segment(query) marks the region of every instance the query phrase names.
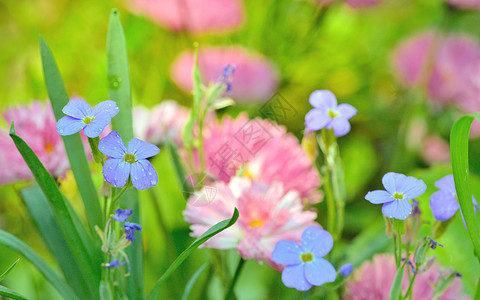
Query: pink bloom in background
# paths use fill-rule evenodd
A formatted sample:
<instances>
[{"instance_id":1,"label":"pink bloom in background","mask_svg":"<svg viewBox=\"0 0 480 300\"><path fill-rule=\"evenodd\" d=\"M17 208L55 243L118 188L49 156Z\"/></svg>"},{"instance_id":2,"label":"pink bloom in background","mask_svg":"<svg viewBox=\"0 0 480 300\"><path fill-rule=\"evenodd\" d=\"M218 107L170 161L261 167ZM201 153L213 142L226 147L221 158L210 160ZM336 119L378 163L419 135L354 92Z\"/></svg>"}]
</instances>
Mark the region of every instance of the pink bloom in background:
<instances>
[{"instance_id":1,"label":"pink bloom in background","mask_svg":"<svg viewBox=\"0 0 480 300\"><path fill-rule=\"evenodd\" d=\"M450 147L448 142L437 136L432 135L427 137L423 140L422 151L423 157L425 161L431 164L436 163L450 163Z\"/></svg>"},{"instance_id":2,"label":"pink bloom in background","mask_svg":"<svg viewBox=\"0 0 480 300\"><path fill-rule=\"evenodd\" d=\"M374 256L372 261L366 262L359 268L354 271L353 277L346 285L346 293L343 299L352 300L368 300L372 299L381 300L385 300L389 299L390 289L394 279L396 271L395 262L393 256L384 254ZM425 272L417 275L413 289L413 300L432 299L434 291L433 285L439 280L441 273L438 264L435 264ZM438 300L461 300L470 298L463 295L461 281L456 277ZM408 276L406 273L402 285L402 289L405 294L408 287Z\"/></svg>"},{"instance_id":3,"label":"pink bloom in background","mask_svg":"<svg viewBox=\"0 0 480 300\"><path fill-rule=\"evenodd\" d=\"M249 120L247 114L241 114L235 120L226 115L221 122L214 119L209 122L204 130L204 154L206 162L207 172L222 181L227 182L244 166L243 176L269 183L278 182L282 183L286 191L297 191L302 198L314 203L320 201L321 195L318 190L321 183L317 172L295 136L286 132L286 128L275 124L268 120L256 119Z\"/></svg>"},{"instance_id":4,"label":"pink bloom in background","mask_svg":"<svg viewBox=\"0 0 480 300\"><path fill-rule=\"evenodd\" d=\"M181 145L181 135L182 129L188 117L189 113L188 109L181 106L176 102L172 100L166 100L150 109L143 107L135 107L133 111L134 127L134 133L135 137L152 144L159 145L165 143L168 138L171 141L176 145Z\"/></svg>"},{"instance_id":5,"label":"pink bloom in background","mask_svg":"<svg viewBox=\"0 0 480 300\"><path fill-rule=\"evenodd\" d=\"M8 109L3 113L3 118L9 126L13 120L15 125L16 133L30 146L49 172L55 177L61 177L69 167L68 161L61 136L56 132L56 122L49 100L44 107L40 101L35 101L28 106L19 106ZM0 132L0 166L0 184L6 184L21 180L32 179L33 175L8 134L8 129L2 129Z\"/></svg>"},{"instance_id":6,"label":"pink bloom in background","mask_svg":"<svg viewBox=\"0 0 480 300\"><path fill-rule=\"evenodd\" d=\"M233 177L229 184L222 182L216 182L215 187L216 193L212 202L208 205L199 207L195 205L195 197L190 198L184 213L185 220L191 224L192 236L197 237L204 233L209 228L220 221L231 217L235 206L239 211L239 218L234 225L207 241L204 246L219 249L237 249L244 259L255 259L259 261L264 261L275 267L280 268L269 258L276 243L282 239L299 241L303 230L309 226L315 225L316 213L311 211L303 211L303 205L298 193L292 191L288 192L280 182L269 184L245 178Z\"/></svg>"},{"instance_id":7,"label":"pink bloom in background","mask_svg":"<svg viewBox=\"0 0 480 300\"><path fill-rule=\"evenodd\" d=\"M174 31L185 31L197 34L202 33L220 33L238 28L242 24L243 18L243 10L241 0L131 0L132 10L137 11L146 15L154 21Z\"/></svg>"},{"instance_id":8,"label":"pink bloom in background","mask_svg":"<svg viewBox=\"0 0 480 300\"><path fill-rule=\"evenodd\" d=\"M375 6L379 4L382 0L346 0L346 3L353 8L358 9L358 8L369 7Z\"/></svg>"},{"instance_id":9,"label":"pink bloom in background","mask_svg":"<svg viewBox=\"0 0 480 300\"><path fill-rule=\"evenodd\" d=\"M233 47L206 47L199 50L199 65L202 75L205 84L216 81L221 77L224 67L228 65L235 65L236 67L232 80L232 90L226 94L236 100L257 102L262 102L268 100L276 90L278 85L278 75L275 66L266 58L259 54L248 51L238 45ZM191 71L194 63L192 51L185 51L178 56L171 67L171 75L175 83L182 89L187 92L192 91L192 80Z\"/></svg>"},{"instance_id":10,"label":"pink bloom in background","mask_svg":"<svg viewBox=\"0 0 480 300\"><path fill-rule=\"evenodd\" d=\"M446 2L453 6L463 9L473 9L480 10L480 0L446 0Z\"/></svg>"}]
</instances>

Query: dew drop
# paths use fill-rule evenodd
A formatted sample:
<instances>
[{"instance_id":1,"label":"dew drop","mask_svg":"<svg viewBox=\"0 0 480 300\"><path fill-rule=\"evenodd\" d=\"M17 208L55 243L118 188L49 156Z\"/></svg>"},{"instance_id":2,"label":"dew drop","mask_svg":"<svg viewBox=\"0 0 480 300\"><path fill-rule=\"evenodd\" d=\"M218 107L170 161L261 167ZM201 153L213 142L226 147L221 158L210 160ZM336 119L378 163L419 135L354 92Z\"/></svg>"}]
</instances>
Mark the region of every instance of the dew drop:
<instances>
[{"instance_id":1,"label":"dew drop","mask_svg":"<svg viewBox=\"0 0 480 300\"><path fill-rule=\"evenodd\" d=\"M65 131L62 129L60 129L60 133L63 133Z\"/></svg>"},{"instance_id":2,"label":"dew drop","mask_svg":"<svg viewBox=\"0 0 480 300\"><path fill-rule=\"evenodd\" d=\"M152 180L149 182L153 185L157 184L156 183L156 181Z\"/></svg>"},{"instance_id":3,"label":"dew drop","mask_svg":"<svg viewBox=\"0 0 480 300\"><path fill-rule=\"evenodd\" d=\"M152 173L150 172L147 174L152 175Z\"/></svg>"},{"instance_id":4,"label":"dew drop","mask_svg":"<svg viewBox=\"0 0 480 300\"><path fill-rule=\"evenodd\" d=\"M110 89L115 89L115 90L119 88L121 83L121 79L117 76L109 76L109 85Z\"/></svg>"}]
</instances>

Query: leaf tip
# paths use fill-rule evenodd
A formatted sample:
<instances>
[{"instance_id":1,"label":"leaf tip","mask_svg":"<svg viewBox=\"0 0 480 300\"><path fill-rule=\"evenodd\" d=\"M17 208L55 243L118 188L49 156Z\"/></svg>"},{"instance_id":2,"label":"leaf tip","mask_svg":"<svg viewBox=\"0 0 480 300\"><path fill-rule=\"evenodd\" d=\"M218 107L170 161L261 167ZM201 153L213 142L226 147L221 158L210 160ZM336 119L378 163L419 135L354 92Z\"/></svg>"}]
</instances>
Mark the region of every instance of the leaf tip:
<instances>
[{"instance_id":1,"label":"leaf tip","mask_svg":"<svg viewBox=\"0 0 480 300\"><path fill-rule=\"evenodd\" d=\"M9 134L10 136L15 135L15 129L14 122L13 119L9 130Z\"/></svg>"}]
</instances>

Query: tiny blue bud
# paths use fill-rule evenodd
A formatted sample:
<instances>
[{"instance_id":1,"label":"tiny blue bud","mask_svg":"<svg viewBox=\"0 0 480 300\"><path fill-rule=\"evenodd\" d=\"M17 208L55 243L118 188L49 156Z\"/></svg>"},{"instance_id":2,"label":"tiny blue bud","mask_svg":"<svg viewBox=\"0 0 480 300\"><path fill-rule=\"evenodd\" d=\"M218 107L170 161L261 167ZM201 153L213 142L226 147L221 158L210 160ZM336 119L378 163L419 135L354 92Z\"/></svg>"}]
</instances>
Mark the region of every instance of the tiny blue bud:
<instances>
[{"instance_id":1,"label":"tiny blue bud","mask_svg":"<svg viewBox=\"0 0 480 300\"><path fill-rule=\"evenodd\" d=\"M132 210L130 209L123 210L121 209L117 209L115 214L113 218L115 221L122 222L126 221L127 217L131 215L132 214Z\"/></svg>"},{"instance_id":2,"label":"tiny blue bud","mask_svg":"<svg viewBox=\"0 0 480 300\"><path fill-rule=\"evenodd\" d=\"M353 270L353 268L352 264L346 264L342 266L339 271L341 275L345 277L350 275Z\"/></svg>"}]
</instances>

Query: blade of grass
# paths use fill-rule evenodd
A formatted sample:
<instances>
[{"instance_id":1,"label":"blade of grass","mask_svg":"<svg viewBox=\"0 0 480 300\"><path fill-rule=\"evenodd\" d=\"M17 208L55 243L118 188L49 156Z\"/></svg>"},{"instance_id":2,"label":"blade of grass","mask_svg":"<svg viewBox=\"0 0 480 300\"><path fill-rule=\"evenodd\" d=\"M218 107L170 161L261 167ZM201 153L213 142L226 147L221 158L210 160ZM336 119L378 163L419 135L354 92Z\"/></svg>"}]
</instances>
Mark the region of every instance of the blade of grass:
<instances>
[{"instance_id":1,"label":"blade of grass","mask_svg":"<svg viewBox=\"0 0 480 300\"><path fill-rule=\"evenodd\" d=\"M26 300L30 299L16 292L5 287L0 285L0 295L8 298L20 300Z\"/></svg>"},{"instance_id":2,"label":"blade of grass","mask_svg":"<svg viewBox=\"0 0 480 300\"><path fill-rule=\"evenodd\" d=\"M4 273L0 275L0 280L1 282L18 263L20 260L20 258L16 260Z\"/></svg>"},{"instance_id":3,"label":"blade of grass","mask_svg":"<svg viewBox=\"0 0 480 300\"><path fill-rule=\"evenodd\" d=\"M238 210L235 208L232 218L224 220L216 224L210 228L203 234L199 237L185 250L179 255L160 278L157 282L155 286L150 294L147 299L149 300L153 300L157 299L160 287L163 282L184 262L192 252L209 239L217 234L233 225L235 223L239 216Z\"/></svg>"},{"instance_id":4,"label":"blade of grass","mask_svg":"<svg viewBox=\"0 0 480 300\"><path fill-rule=\"evenodd\" d=\"M82 272L82 275L88 280L92 290L98 291L98 287L100 279L101 271L100 266L94 264L92 258L88 255L88 251L77 229L68 206L55 181L47 171L36 155L23 139L16 135L13 122L9 134L28 166L47 199L53 214L72 253Z\"/></svg>"},{"instance_id":5,"label":"blade of grass","mask_svg":"<svg viewBox=\"0 0 480 300\"><path fill-rule=\"evenodd\" d=\"M79 134L62 137L71 168L81 196L83 201L91 233L95 233L94 225L102 226L102 215L97 191L93 183L87 159L85 153L83 144ZM40 39L40 50L46 87L51 102L55 117L57 121L64 116L62 109L68 103L69 98L53 55L46 42L41 36Z\"/></svg>"},{"instance_id":6,"label":"blade of grass","mask_svg":"<svg viewBox=\"0 0 480 300\"><path fill-rule=\"evenodd\" d=\"M205 263L195 272L187 283L183 294L181 300L188 300L188 297L194 285L200 276L203 271L205 270L208 265L208 263Z\"/></svg>"},{"instance_id":7,"label":"blade of grass","mask_svg":"<svg viewBox=\"0 0 480 300\"><path fill-rule=\"evenodd\" d=\"M62 296L66 299L80 299L74 292L51 268L42 258L27 245L23 242L11 234L0 229L0 244L7 247L11 249L31 262L45 277Z\"/></svg>"},{"instance_id":8,"label":"blade of grass","mask_svg":"<svg viewBox=\"0 0 480 300\"><path fill-rule=\"evenodd\" d=\"M166 141L166 148L167 148L174 166L175 173L182 187L182 193L184 197L185 201L188 200L189 196L193 193L193 189L192 188L186 179L184 170L177 151L170 141Z\"/></svg>"},{"instance_id":9,"label":"blade of grass","mask_svg":"<svg viewBox=\"0 0 480 300\"><path fill-rule=\"evenodd\" d=\"M109 98L117 103L119 110L118 115L112 119L112 129L118 131L124 142L133 138L132 105L128 61L125 37L118 10L113 9L110 15L107 36L107 72L109 88ZM129 277L127 277L127 295L129 299L144 299L143 276L143 256L142 239L141 234L138 234L137 241L127 248L126 252L129 257L131 264L131 272ZM133 210L133 213L130 218L131 222L139 223L140 219L138 197L138 192L134 189L130 189L123 197L123 205Z\"/></svg>"}]
</instances>

